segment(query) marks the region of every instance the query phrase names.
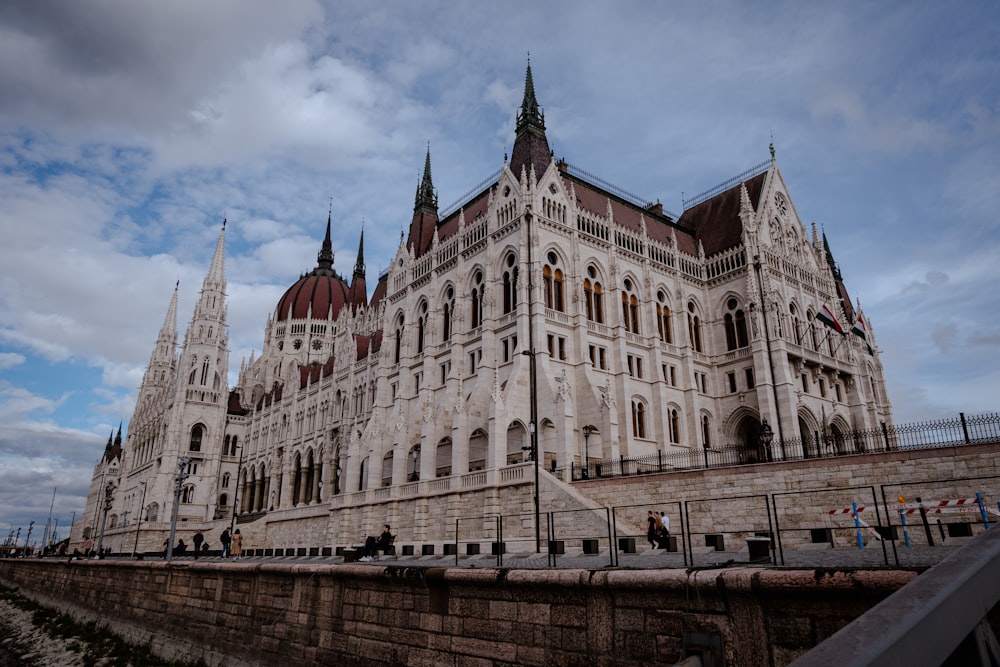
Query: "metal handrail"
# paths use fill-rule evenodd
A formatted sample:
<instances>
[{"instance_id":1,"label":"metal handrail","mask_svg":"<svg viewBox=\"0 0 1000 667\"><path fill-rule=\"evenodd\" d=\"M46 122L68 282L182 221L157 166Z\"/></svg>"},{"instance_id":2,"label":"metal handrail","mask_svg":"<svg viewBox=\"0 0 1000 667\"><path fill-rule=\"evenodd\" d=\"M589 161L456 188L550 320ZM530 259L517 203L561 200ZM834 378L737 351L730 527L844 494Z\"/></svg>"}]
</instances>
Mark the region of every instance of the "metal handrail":
<instances>
[{"instance_id":1,"label":"metal handrail","mask_svg":"<svg viewBox=\"0 0 1000 667\"><path fill-rule=\"evenodd\" d=\"M847 625L792 663L790 667L824 667L831 665L858 667L883 667L909 665L1000 664L1000 647L986 618L1000 602L1000 577L995 576L1000 564L1000 530L988 530Z\"/></svg>"}]
</instances>

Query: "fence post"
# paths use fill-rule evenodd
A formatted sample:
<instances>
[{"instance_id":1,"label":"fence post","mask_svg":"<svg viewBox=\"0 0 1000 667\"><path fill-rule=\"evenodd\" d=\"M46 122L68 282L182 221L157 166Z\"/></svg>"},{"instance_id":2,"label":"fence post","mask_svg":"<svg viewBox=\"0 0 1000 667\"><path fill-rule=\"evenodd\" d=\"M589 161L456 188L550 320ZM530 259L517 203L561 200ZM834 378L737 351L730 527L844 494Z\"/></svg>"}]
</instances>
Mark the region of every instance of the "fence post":
<instances>
[{"instance_id":1,"label":"fence post","mask_svg":"<svg viewBox=\"0 0 1000 667\"><path fill-rule=\"evenodd\" d=\"M966 418L964 412L960 412L960 418L964 436L964 440L966 444L970 444L970 440Z\"/></svg>"},{"instance_id":2,"label":"fence post","mask_svg":"<svg viewBox=\"0 0 1000 667\"><path fill-rule=\"evenodd\" d=\"M881 424L881 429L885 445L885 450L889 450L890 448L889 438L887 428L884 420Z\"/></svg>"},{"instance_id":3,"label":"fence post","mask_svg":"<svg viewBox=\"0 0 1000 667\"><path fill-rule=\"evenodd\" d=\"M921 496L916 498L918 504L921 517L924 527L929 546L934 546L934 542L933 537L925 509L923 505Z\"/></svg>"}]
</instances>

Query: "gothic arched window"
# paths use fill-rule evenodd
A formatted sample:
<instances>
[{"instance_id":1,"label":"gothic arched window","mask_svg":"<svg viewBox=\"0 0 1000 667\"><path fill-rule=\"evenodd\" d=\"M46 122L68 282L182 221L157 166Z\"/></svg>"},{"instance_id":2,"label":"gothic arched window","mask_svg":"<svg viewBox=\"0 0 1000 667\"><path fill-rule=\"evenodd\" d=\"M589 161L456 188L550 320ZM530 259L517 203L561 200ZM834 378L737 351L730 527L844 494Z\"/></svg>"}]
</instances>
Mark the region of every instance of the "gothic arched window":
<instances>
[{"instance_id":1,"label":"gothic arched window","mask_svg":"<svg viewBox=\"0 0 1000 667\"><path fill-rule=\"evenodd\" d=\"M693 301L688 303L688 321L689 343L696 352L702 352L701 325L700 318L697 313L697 309Z\"/></svg>"},{"instance_id":2,"label":"gothic arched window","mask_svg":"<svg viewBox=\"0 0 1000 667\"><path fill-rule=\"evenodd\" d=\"M603 308L603 289L601 283L596 279L598 278L596 269L592 266L587 268L587 276L584 280L584 296L586 311L587 320L599 323L604 323Z\"/></svg>"},{"instance_id":3,"label":"gothic arched window","mask_svg":"<svg viewBox=\"0 0 1000 667\"><path fill-rule=\"evenodd\" d=\"M672 331L670 317L670 308L666 301L666 295L662 290L657 293L657 303L656 308L658 332L661 341L672 344Z\"/></svg>"},{"instance_id":4,"label":"gothic arched window","mask_svg":"<svg viewBox=\"0 0 1000 667\"><path fill-rule=\"evenodd\" d=\"M545 307L554 310L561 312L565 312L563 285L564 278L562 269L558 267L559 259L555 252L551 251L546 255L547 263L543 268L542 272L545 301Z\"/></svg>"},{"instance_id":5,"label":"gothic arched window","mask_svg":"<svg viewBox=\"0 0 1000 667\"><path fill-rule=\"evenodd\" d=\"M452 328L452 319L454 311L454 290L449 286L445 293L443 306L442 308L443 318L442 327L443 331L442 340L446 341L450 340Z\"/></svg>"},{"instance_id":6,"label":"gothic arched window","mask_svg":"<svg viewBox=\"0 0 1000 667\"><path fill-rule=\"evenodd\" d=\"M189 451L196 452L200 452L204 433L204 428L201 424L197 424L192 427L190 440L189 443Z\"/></svg>"},{"instance_id":7,"label":"gothic arched window","mask_svg":"<svg viewBox=\"0 0 1000 667\"><path fill-rule=\"evenodd\" d=\"M517 300L517 291L518 269L515 256L512 252L507 258L505 263L506 265L503 271L503 308L502 312L505 314L511 312L516 308Z\"/></svg>"},{"instance_id":8,"label":"gothic arched window","mask_svg":"<svg viewBox=\"0 0 1000 667\"><path fill-rule=\"evenodd\" d=\"M623 284L622 299L622 321L626 331L637 334L639 333L638 308L639 301L634 291L634 286L630 279L625 279Z\"/></svg>"},{"instance_id":9,"label":"gothic arched window","mask_svg":"<svg viewBox=\"0 0 1000 667\"><path fill-rule=\"evenodd\" d=\"M472 285L471 304L472 308L471 317L471 328L474 329L481 326L483 322L483 302L485 286L484 285L483 275L481 271L477 270L473 276Z\"/></svg>"}]
</instances>

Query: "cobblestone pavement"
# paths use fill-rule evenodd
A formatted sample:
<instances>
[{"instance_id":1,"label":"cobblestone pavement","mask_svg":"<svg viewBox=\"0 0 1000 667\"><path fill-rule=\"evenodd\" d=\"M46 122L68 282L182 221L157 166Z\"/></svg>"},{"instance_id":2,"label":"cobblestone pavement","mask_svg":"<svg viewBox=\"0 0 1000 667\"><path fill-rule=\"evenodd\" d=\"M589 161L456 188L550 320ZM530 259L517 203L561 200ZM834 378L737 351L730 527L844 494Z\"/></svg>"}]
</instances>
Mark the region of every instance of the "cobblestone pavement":
<instances>
[{"instance_id":1,"label":"cobblestone pavement","mask_svg":"<svg viewBox=\"0 0 1000 667\"><path fill-rule=\"evenodd\" d=\"M966 542L959 540L948 540L947 544L933 546L919 545L907 547L902 543L872 541L860 549L856 545L842 544L834 548L827 544L794 546L768 552L768 560L756 559L751 563L748 547L744 546L738 550L718 551L699 546L689 554L650 549L647 545L636 544L636 553L618 552L616 565L606 546L596 554L583 555L581 548L567 548L566 554L549 557L543 553L507 553L499 564L497 557L486 554L470 556L439 555L429 556L382 556L376 561L356 563L357 565L423 567L513 568L536 569L600 569L616 567L638 569L677 568L709 568L746 566L808 568L926 568L936 564L960 548ZM257 563L261 562L333 564L344 563L343 557L301 556L297 557L245 557L239 563ZM201 562L222 562L219 557L202 557ZM194 562L192 557L174 558L177 562Z\"/></svg>"}]
</instances>

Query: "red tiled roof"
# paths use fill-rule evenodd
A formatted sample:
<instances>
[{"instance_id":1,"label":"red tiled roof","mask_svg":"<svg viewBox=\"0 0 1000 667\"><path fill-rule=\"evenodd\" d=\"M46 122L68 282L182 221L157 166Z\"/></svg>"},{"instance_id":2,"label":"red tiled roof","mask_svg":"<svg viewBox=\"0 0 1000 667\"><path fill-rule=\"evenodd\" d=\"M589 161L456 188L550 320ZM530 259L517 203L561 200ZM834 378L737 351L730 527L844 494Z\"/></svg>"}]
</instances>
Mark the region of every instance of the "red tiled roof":
<instances>
[{"instance_id":1,"label":"red tiled roof","mask_svg":"<svg viewBox=\"0 0 1000 667\"><path fill-rule=\"evenodd\" d=\"M301 278L287 290L280 300L276 309L275 316L276 321L285 321L289 319L305 319L309 316L311 306L312 317L316 319L326 319L332 307L332 317L335 319L349 298L349 287L343 279L336 275L316 275L310 274Z\"/></svg>"},{"instance_id":2,"label":"red tiled roof","mask_svg":"<svg viewBox=\"0 0 1000 667\"><path fill-rule=\"evenodd\" d=\"M739 245L742 240L742 224L739 217L741 203L741 182L732 187L684 211L677 223L692 230L696 239L701 241L707 257ZM767 172L765 171L744 182L752 205L757 209Z\"/></svg>"}]
</instances>

